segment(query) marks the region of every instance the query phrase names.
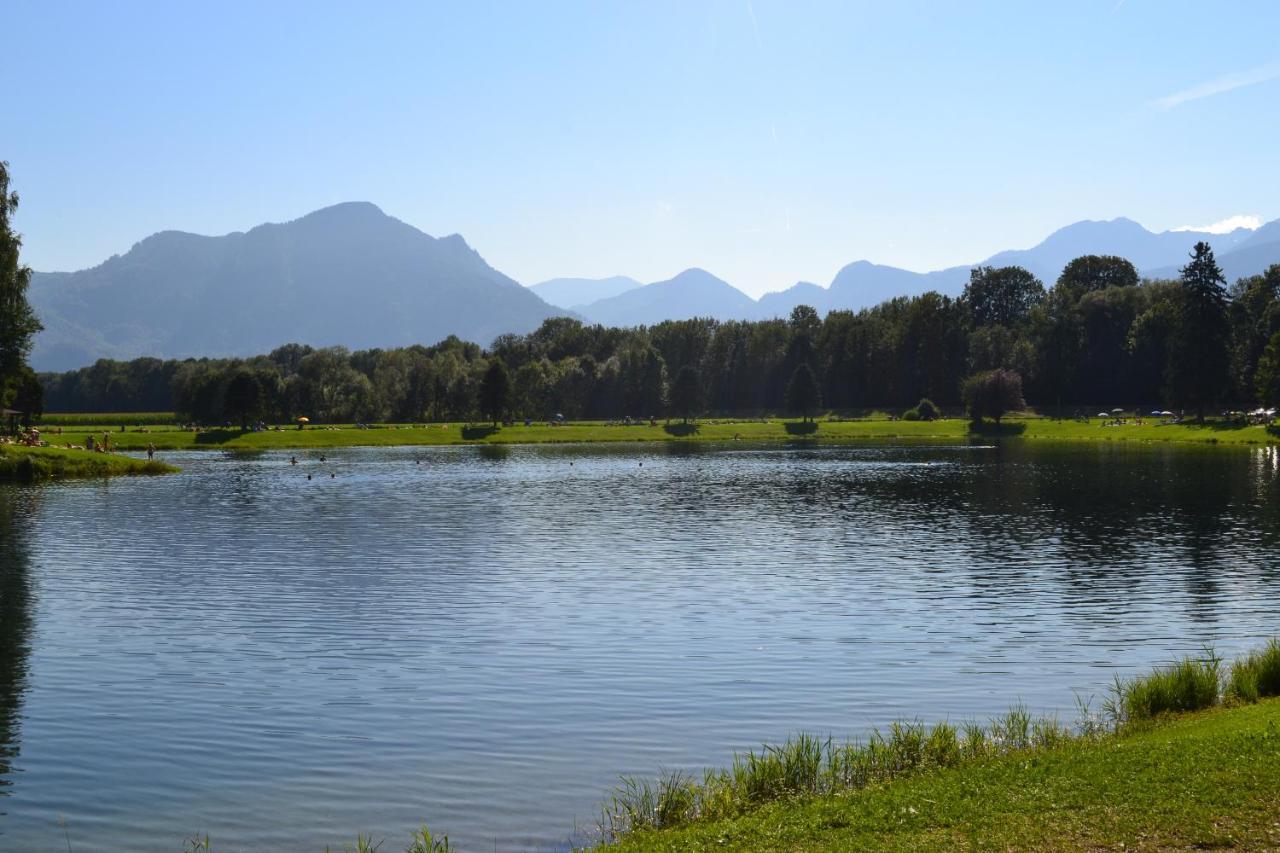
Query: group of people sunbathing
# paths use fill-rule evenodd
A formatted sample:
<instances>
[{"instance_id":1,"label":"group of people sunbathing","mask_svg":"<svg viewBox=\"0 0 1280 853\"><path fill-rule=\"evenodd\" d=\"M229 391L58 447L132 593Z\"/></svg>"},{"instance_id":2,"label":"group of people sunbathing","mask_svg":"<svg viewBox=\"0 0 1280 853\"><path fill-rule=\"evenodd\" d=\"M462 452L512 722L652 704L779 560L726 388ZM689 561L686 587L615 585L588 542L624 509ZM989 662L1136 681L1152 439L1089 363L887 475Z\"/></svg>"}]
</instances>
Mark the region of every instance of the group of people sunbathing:
<instances>
[{"instance_id":1,"label":"group of people sunbathing","mask_svg":"<svg viewBox=\"0 0 1280 853\"><path fill-rule=\"evenodd\" d=\"M48 446L48 442L41 439L39 428L31 427L21 429L15 436L0 436L0 444L13 445L31 447L41 447Z\"/></svg>"}]
</instances>

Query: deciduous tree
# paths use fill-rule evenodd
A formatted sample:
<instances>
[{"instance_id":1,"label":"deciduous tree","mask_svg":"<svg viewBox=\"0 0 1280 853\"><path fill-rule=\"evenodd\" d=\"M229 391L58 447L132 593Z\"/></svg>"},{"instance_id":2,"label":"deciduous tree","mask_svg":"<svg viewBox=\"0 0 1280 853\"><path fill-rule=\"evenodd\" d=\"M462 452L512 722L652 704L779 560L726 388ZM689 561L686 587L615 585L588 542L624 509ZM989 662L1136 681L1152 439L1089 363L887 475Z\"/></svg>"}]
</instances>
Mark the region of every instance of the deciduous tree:
<instances>
[{"instance_id":1,"label":"deciduous tree","mask_svg":"<svg viewBox=\"0 0 1280 853\"><path fill-rule=\"evenodd\" d=\"M795 369L786 390L786 396L787 408L793 413L800 414L805 422L810 421L811 413L820 405L821 397L818 382L811 367L806 362L801 362Z\"/></svg>"},{"instance_id":2,"label":"deciduous tree","mask_svg":"<svg viewBox=\"0 0 1280 853\"><path fill-rule=\"evenodd\" d=\"M998 425L1005 414L1011 411L1019 411L1025 408L1026 404L1022 394L1022 378L1016 371L997 369L972 375L965 380L962 390L962 396L967 410L972 420L977 424L985 417L991 417Z\"/></svg>"},{"instance_id":3,"label":"deciduous tree","mask_svg":"<svg viewBox=\"0 0 1280 853\"><path fill-rule=\"evenodd\" d=\"M671 384L670 395L670 403L672 411L683 419L683 423L688 423L689 419L699 414L703 405L703 392L701 379L697 370L691 365L685 365L677 372L675 381Z\"/></svg>"},{"instance_id":4,"label":"deciduous tree","mask_svg":"<svg viewBox=\"0 0 1280 853\"><path fill-rule=\"evenodd\" d=\"M496 427L510 409L511 401L511 378L505 362L500 358L495 357L490 360L483 377L480 390L480 406L483 413L489 415Z\"/></svg>"},{"instance_id":5,"label":"deciduous tree","mask_svg":"<svg viewBox=\"0 0 1280 853\"><path fill-rule=\"evenodd\" d=\"M10 190L10 181L7 162L0 160L0 403L11 401L18 391L20 380L35 334L43 328L27 300L27 291L31 276L31 269L20 262L21 237L12 230L11 217L19 203L18 194Z\"/></svg>"}]
</instances>

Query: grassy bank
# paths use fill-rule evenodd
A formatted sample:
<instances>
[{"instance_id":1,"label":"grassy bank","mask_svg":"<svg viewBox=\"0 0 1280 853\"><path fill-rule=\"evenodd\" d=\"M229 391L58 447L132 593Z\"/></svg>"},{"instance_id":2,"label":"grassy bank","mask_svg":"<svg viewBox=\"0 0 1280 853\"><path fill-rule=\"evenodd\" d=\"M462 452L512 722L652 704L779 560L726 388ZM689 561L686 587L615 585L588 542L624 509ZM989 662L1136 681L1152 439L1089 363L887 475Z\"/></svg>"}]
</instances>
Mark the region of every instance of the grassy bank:
<instances>
[{"instance_id":1,"label":"grassy bank","mask_svg":"<svg viewBox=\"0 0 1280 853\"><path fill-rule=\"evenodd\" d=\"M656 783L625 781L605 811L605 829L612 829L623 851L711 850L1036 849L1276 847L1280 841L1280 645L1274 643L1226 668L1211 654L1117 684L1104 715L1070 731L1053 720L1033 721L1019 708L983 727L897 725L866 743L838 745L801 736L781 746L738 757L730 770L709 772L700 780L673 774Z\"/></svg>"},{"instance_id":2,"label":"grassy bank","mask_svg":"<svg viewBox=\"0 0 1280 853\"><path fill-rule=\"evenodd\" d=\"M784 420L753 421L705 420L695 424L611 425L600 422L576 422L554 427L543 424L494 428L484 424L388 425L359 430L350 425L262 432L217 429L196 433L165 424L150 425L144 433L133 427L120 433L118 424L64 426L61 436L46 431L45 437L54 444L83 444L88 435L109 432L113 448L139 451L151 443L160 449L296 449L356 446L680 441L728 442L733 440L775 442L812 441L825 444L866 443L900 440L960 443L997 437L1039 440L1106 442L1184 442L1253 445L1280 441L1280 437L1261 426L1236 426L1223 423L1103 426L1100 420L1085 422L1039 418L1007 419L998 431L993 425L976 434L967 420L907 421L874 418L854 420L831 420L808 424Z\"/></svg>"},{"instance_id":3,"label":"grassy bank","mask_svg":"<svg viewBox=\"0 0 1280 853\"><path fill-rule=\"evenodd\" d=\"M855 793L779 801L733 819L694 824L676 830L640 832L622 841L622 851L758 850L762 851L984 849L1053 850L1076 849L1188 849L1211 848L1274 849L1280 845L1280 701L1270 700L1256 705L1203 712L1114 739L1077 742L1026 753L1012 753L993 759L883 784Z\"/></svg>"},{"instance_id":4,"label":"grassy bank","mask_svg":"<svg viewBox=\"0 0 1280 853\"><path fill-rule=\"evenodd\" d=\"M176 472L178 469L160 462L141 460L123 456L57 448L32 448L5 445L0 447L0 480L32 481L54 479L89 478L128 475L150 475Z\"/></svg>"}]
</instances>

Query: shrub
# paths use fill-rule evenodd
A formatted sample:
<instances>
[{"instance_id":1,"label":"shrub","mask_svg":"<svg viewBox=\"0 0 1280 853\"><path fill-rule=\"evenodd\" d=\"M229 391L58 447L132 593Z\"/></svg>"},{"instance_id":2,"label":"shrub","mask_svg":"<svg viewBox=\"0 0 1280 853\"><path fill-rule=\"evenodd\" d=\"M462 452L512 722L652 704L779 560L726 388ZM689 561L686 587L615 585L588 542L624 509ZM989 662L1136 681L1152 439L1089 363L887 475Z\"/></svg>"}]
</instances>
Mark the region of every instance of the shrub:
<instances>
[{"instance_id":1,"label":"shrub","mask_svg":"<svg viewBox=\"0 0 1280 853\"><path fill-rule=\"evenodd\" d=\"M929 398L922 398L918 403L914 410L918 412L920 420L932 421L941 417L941 411Z\"/></svg>"},{"instance_id":2,"label":"shrub","mask_svg":"<svg viewBox=\"0 0 1280 853\"><path fill-rule=\"evenodd\" d=\"M972 375L965 380L962 386L962 397L972 420L977 424L985 417L991 417L998 425L1002 417L1009 411L1017 411L1025 408L1026 404L1022 394L1022 378L1015 370L998 369Z\"/></svg>"},{"instance_id":3,"label":"shrub","mask_svg":"<svg viewBox=\"0 0 1280 853\"><path fill-rule=\"evenodd\" d=\"M1113 707L1121 722L1145 720L1167 713L1201 710L1215 705L1219 697L1221 661L1210 649L1205 659L1185 658L1169 667L1157 670L1148 676L1136 678L1126 682L1118 680L1114 689Z\"/></svg>"},{"instance_id":4,"label":"shrub","mask_svg":"<svg viewBox=\"0 0 1280 853\"><path fill-rule=\"evenodd\" d=\"M1226 695L1235 700L1242 702L1255 702L1262 698L1280 695L1280 640L1272 638L1265 647L1235 662L1231 668L1226 689Z\"/></svg>"},{"instance_id":5,"label":"shrub","mask_svg":"<svg viewBox=\"0 0 1280 853\"><path fill-rule=\"evenodd\" d=\"M917 408L905 410L900 418L905 421L917 421L922 420L922 414Z\"/></svg>"}]
</instances>

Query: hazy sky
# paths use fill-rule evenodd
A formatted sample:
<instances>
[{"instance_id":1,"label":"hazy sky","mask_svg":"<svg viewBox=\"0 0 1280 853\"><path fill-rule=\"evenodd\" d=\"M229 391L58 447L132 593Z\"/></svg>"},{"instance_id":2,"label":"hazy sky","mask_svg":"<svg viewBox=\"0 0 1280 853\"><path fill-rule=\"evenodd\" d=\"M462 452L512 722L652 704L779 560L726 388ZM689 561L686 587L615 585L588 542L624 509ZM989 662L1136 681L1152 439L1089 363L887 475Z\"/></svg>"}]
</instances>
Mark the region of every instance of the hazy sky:
<instances>
[{"instance_id":1,"label":"hazy sky","mask_svg":"<svg viewBox=\"0 0 1280 853\"><path fill-rule=\"evenodd\" d=\"M494 266L526 284L555 276L631 275L647 282L699 265L755 295L806 279L826 284L842 264L861 258L922 270L977 260L999 249L1029 246L1071 220L1128 216L1155 230L1280 212L1280 2L1175 4L1127 0L1088 3L808 3L795 0L444 3L68 3L8 1L1 12L6 57L1 67L0 158L10 160L28 262L41 271L88 267L163 228L217 234L293 218L340 200L367 200L435 236L459 232Z\"/></svg>"}]
</instances>

